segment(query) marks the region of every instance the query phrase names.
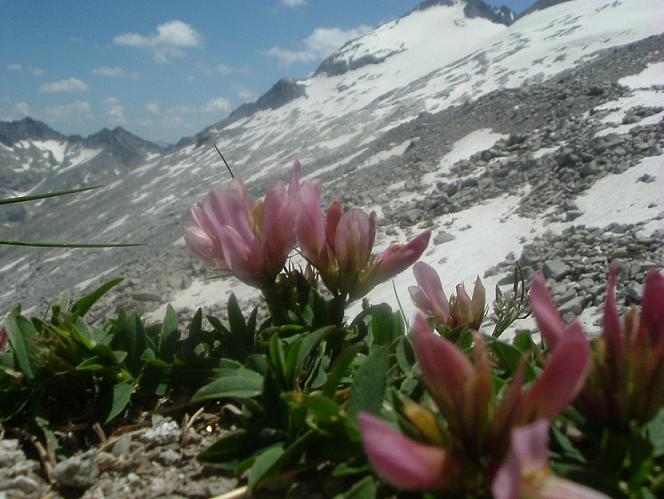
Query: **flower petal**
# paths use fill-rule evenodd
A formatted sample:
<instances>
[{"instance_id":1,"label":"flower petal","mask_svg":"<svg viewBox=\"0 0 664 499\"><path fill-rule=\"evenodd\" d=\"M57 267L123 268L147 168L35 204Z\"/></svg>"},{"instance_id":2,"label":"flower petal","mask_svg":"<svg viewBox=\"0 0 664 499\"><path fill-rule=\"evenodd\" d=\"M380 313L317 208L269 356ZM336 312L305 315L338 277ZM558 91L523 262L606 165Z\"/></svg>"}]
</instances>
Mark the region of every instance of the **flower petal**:
<instances>
[{"instance_id":1,"label":"flower petal","mask_svg":"<svg viewBox=\"0 0 664 499\"><path fill-rule=\"evenodd\" d=\"M664 342L664 276L655 269L651 269L647 275L643 294L640 325L640 330L645 331L649 338L652 345L657 345L661 342Z\"/></svg>"},{"instance_id":2,"label":"flower petal","mask_svg":"<svg viewBox=\"0 0 664 499\"><path fill-rule=\"evenodd\" d=\"M583 333L582 329L578 322L574 322L570 327L570 337L558 343L540 376L526 395L526 416L529 421L541 418L547 418L551 419L559 415L573 400L583 385L590 365L590 357L591 353L588 341L584 339L578 339Z\"/></svg>"},{"instance_id":3,"label":"flower petal","mask_svg":"<svg viewBox=\"0 0 664 499\"><path fill-rule=\"evenodd\" d=\"M440 278L438 274L434 268L424 262L419 261L414 264L413 271L418 285L426 296L431 306L431 310L426 312L433 314L437 322L442 325L448 323L450 318L450 309L448 300L444 292Z\"/></svg>"},{"instance_id":4,"label":"flower petal","mask_svg":"<svg viewBox=\"0 0 664 499\"><path fill-rule=\"evenodd\" d=\"M617 275L621 268L615 261L610 267L609 276L607 286L607 296L605 306L603 322L603 336L608 348L606 349L607 360L618 364L614 367L622 366L624 358L624 346L621 334L621 327L619 313L616 304L615 290Z\"/></svg>"},{"instance_id":5,"label":"flower petal","mask_svg":"<svg viewBox=\"0 0 664 499\"><path fill-rule=\"evenodd\" d=\"M322 266L320 258L325 252L326 243L325 224L320 205L320 183L311 181L304 184L299 191L299 208L295 220L295 227L297 240L304 255L307 260L317 267Z\"/></svg>"},{"instance_id":6,"label":"flower petal","mask_svg":"<svg viewBox=\"0 0 664 499\"><path fill-rule=\"evenodd\" d=\"M413 342L425 383L438 402L448 407L459 397L463 394L464 385L473 376L474 368L465 355L452 343L446 339L434 334L425 316L418 312L415 318L412 333Z\"/></svg>"},{"instance_id":7,"label":"flower petal","mask_svg":"<svg viewBox=\"0 0 664 499\"><path fill-rule=\"evenodd\" d=\"M364 449L377 473L384 479L395 487L407 490L434 490L444 488L454 482L456 467L453 459L448 452L442 448L418 443L409 439L380 419L368 413L361 413L358 418Z\"/></svg>"},{"instance_id":8,"label":"flower petal","mask_svg":"<svg viewBox=\"0 0 664 499\"><path fill-rule=\"evenodd\" d=\"M563 335L565 331L565 326L546 286L544 278L541 274L534 274L530 299L531 307L535 316L538 326L545 341L550 349L554 350L559 340Z\"/></svg>"}]
</instances>

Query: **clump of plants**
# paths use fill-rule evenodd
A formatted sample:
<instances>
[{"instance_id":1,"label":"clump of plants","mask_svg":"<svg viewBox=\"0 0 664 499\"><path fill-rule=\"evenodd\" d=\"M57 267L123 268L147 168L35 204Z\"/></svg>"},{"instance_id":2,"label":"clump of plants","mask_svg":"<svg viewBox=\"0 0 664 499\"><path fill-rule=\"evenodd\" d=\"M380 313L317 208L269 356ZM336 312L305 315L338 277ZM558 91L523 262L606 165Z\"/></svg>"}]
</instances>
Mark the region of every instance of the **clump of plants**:
<instances>
[{"instance_id":1,"label":"clump of plants","mask_svg":"<svg viewBox=\"0 0 664 499\"><path fill-rule=\"evenodd\" d=\"M259 496L270 489L286 496L291 483L323 475L337 485L326 494L340 498L407 497L546 498L659 497L664 491L664 276L654 269L647 276L641 311L629 310L621 321L614 290L619 267L611 266L602 334L589 341L578 322L564 324L540 276L534 278L530 296L520 273L511 295L498 294L493 307L497 319L491 335L483 332L487 310L485 289L478 279L470 296L462 283L448 300L436 270L418 260L428 245L431 232L425 231L406 244L392 244L378 254L372 253L378 225L376 214L334 203L322 212L320 183L301 180L298 162L288 183L276 182L262 200L253 200L239 178L227 190L215 189L192 211L194 223L185 229L185 241L197 256L261 291L267 313L244 312L231 294L225 318L205 317L199 309L187 328L181 328L171 307L161 324L146 324L137 313L123 313L98 326L85 323L85 313L116 281L73 303L66 294L46 318L24 318L18 307L7 316L0 340L0 421L6 427L40 432L44 441L58 451L52 428L63 421L107 425L163 401L206 405L222 401L237 406L232 429L198 456L199 461L246 478L247 492ZM409 327L402 311L366 300L367 293L412 265L417 285L407 290L419 311ZM515 320L528 314L528 298L542 335L542 343L530 332L519 332L509 342L500 337ZM362 312L348 318L348 306L363 299Z\"/></svg>"}]
</instances>

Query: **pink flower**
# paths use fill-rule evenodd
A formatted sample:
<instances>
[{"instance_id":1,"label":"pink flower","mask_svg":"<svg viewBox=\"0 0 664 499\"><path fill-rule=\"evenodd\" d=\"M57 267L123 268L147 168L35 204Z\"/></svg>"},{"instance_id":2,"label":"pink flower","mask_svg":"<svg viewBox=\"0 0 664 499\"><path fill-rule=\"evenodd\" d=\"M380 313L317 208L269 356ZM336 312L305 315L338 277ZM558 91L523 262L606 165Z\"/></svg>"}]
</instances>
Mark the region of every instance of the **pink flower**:
<instances>
[{"instance_id":1,"label":"pink flower","mask_svg":"<svg viewBox=\"0 0 664 499\"><path fill-rule=\"evenodd\" d=\"M574 399L583 385L590 362L590 351L587 341L571 340L563 342L549 359L538 379L525 391L522 386L524 373L518 371L504 396L492 404L496 395L492 392L491 370L487 359L486 348L480 336L475 335L475 365L471 363L466 356L454 343L434 333L423 314L417 314L413 327L412 338L424 382L437 403L450 428L450 433L456 438L466 442L474 442L473 447L482 447L482 439L488 439L488 447L495 446L514 425L527 423L540 418L552 419L559 415ZM491 409L493 404L497 408L493 417Z\"/></svg>"},{"instance_id":2,"label":"pink flower","mask_svg":"<svg viewBox=\"0 0 664 499\"><path fill-rule=\"evenodd\" d=\"M630 421L644 423L651 419L664 404L664 392L661 388L664 378L664 276L653 268L648 274L643 294L640 318L636 310L631 310L626 314L623 327L616 304L615 287L619 266L615 263L610 266L602 336L593 342L595 353L588 378L575 404L587 417L626 429ZM585 336L581 327L576 322L569 326L565 326L547 289L541 276L535 275L531 296L531 305L544 339L555 356L561 345L572 339L578 346ZM563 375L566 367L561 364L560 370Z\"/></svg>"},{"instance_id":3,"label":"pink flower","mask_svg":"<svg viewBox=\"0 0 664 499\"><path fill-rule=\"evenodd\" d=\"M542 419L525 426L514 428L511 433L511 449L507 458L499 469L492 481L491 489L494 499L518 499L522 498L541 499L608 499L608 497L592 489L558 477L553 475L549 467L548 437L549 421Z\"/></svg>"},{"instance_id":4,"label":"pink flower","mask_svg":"<svg viewBox=\"0 0 664 499\"><path fill-rule=\"evenodd\" d=\"M4 328L0 328L0 351L2 351L6 345L8 341L8 336L5 328L3 327Z\"/></svg>"},{"instance_id":5,"label":"pink flower","mask_svg":"<svg viewBox=\"0 0 664 499\"><path fill-rule=\"evenodd\" d=\"M478 276L474 286L472 300L468 295L463 284L458 284L456 288L456 295L452 295L448 301L442 287L441 281L435 269L423 262L419 262L414 265L413 269L418 286L409 286L409 292L414 303L424 313L433 317L437 326L453 328L464 326L477 331L481 325L485 315L485 289Z\"/></svg>"},{"instance_id":6,"label":"pink flower","mask_svg":"<svg viewBox=\"0 0 664 499\"><path fill-rule=\"evenodd\" d=\"M457 464L449 452L439 447L423 444L409 439L380 419L368 413L361 413L358 418L364 449L377 473L386 481L397 488L408 490L434 490L448 488L456 482Z\"/></svg>"},{"instance_id":7,"label":"pink flower","mask_svg":"<svg viewBox=\"0 0 664 499\"><path fill-rule=\"evenodd\" d=\"M369 415L362 415L359 420L365 450L377 472L387 481L400 488L419 490L454 488L460 490L475 490L483 477L488 483L507 455L511 446L510 437L514 428L540 419L549 420L558 416L575 397L585 378L590 359L590 348L574 341L563 341L545 365L542 373L529 388L524 388L524 363L520 366L507 388L498 392L494 385L487 350L482 337L476 332L472 362L454 343L434 333L426 317L418 312L413 325L412 339L424 382L439 409L445 424L440 426L429 411L420 407L420 411L406 405L404 414L425 442L415 442L402 435L385 423ZM497 486L502 491L509 487L522 487L507 480L515 476L504 471ZM548 465L548 461L540 461L538 465Z\"/></svg>"},{"instance_id":8,"label":"pink flower","mask_svg":"<svg viewBox=\"0 0 664 499\"><path fill-rule=\"evenodd\" d=\"M583 331L580 327L566 327L546 286L544 278L541 274L536 274L533 279L530 300L532 309L542 336L549 349L554 350L560 340L573 336L579 339L585 338Z\"/></svg>"},{"instance_id":9,"label":"pink flower","mask_svg":"<svg viewBox=\"0 0 664 499\"><path fill-rule=\"evenodd\" d=\"M413 270L418 286L409 286L409 292L414 303L421 311L434 318L436 324L443 325L448 325L451 320L451 312L448 300L444 292L440 278L437 272L430 266L423 262L418 262L413 266Z\"/></svg>"},{"instance_id":10,"label":"pink flower","mask_svg":"<svg viewBox=\"0 0 664 499\"><path fill-rule=\"evenodd\" d=\"M323 281L330 291L338 295L346 295L352 300L362 297L377 285L398 274L416 261L427 247L431 231L425 231L407 244L392 244L379 255L371 256L376 234L376 215L373 211L369 214L357 207L344 212L340 203L336 201L331 204L324 218L320 208L320 185L316 182L311 182L302 186L300 193L300 206L296 219L296 235L304 257L318 270Z\"/></svg>"},{"instance_id":11,"label":"pink flower","mask_svg":"<svg viewBox=\"0 0 664 499\"><path fill-rule=\"evenodd\" d=\"M301 170L299 162L295 162L289 186L279 181L271 186L264 200L256 202L250 196L241 180L233 180L230 190L213 189L203 201L201 207L191 209L195 224L185 228L185 242L196 255L221 269L228 269L237 277L248 284L262 288L270 286L283 267L290 252L295 246L295 236L293 222L296 214Z\"/></svg>"}]
</instances>

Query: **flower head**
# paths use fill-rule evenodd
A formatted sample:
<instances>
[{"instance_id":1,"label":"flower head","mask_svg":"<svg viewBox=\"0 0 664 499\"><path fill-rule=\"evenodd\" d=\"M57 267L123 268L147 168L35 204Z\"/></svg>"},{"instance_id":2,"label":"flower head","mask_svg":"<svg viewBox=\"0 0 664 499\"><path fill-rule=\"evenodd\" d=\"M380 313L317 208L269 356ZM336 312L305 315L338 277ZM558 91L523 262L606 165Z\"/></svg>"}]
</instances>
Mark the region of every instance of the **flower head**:
<instances>
[{"instance_id":1,"label":"flower head","mask_svg":"<svg viewBox=\"0 0 664 499\"><path fill-rule=\"evenodd\" d=\"M523 361L506 390L497 391L494 385L487 349L481 336L476 332L473 362L451 341L434 333L426 317L418 312L413 325L412 338L424 383L439 409L445 423L439 425L432 413L410 401L404 404L404 413L423 441L411 440L374 416L362 414L359 419L364 448L378 474L397 487L412 490L449 489L474 490L483 482L489 484L512 448L519 450L520 437L515 445L509 440L516 428L539 420L540 426L560 414L575 397L585 378L589 362L590 350L572 341L565 341L545 365L542 373L529 388L524 388L524 366ZM514 484L517 474L520 481L525 468L517 461L517 467L511 466L500 472L500 479L494 482L500 493L521 490L521 482ZM548 470L546 442L537 441L536 459L527 460L526 466L536 465L537 470ZM500 497L521 497L504 494Z\"/></svg>"},{"instance_id":2,"label":"flower head","mask_svg":"<svg viewBox=\"0 0 664 499\"><path fill-rule=\"evenodd\" d=\"M643 295L640 317L635 309L628 311L621 326L619 311L616 305L615 288L619 266L613 263L610 268L602 334L592 345L595 353L588 379L575 404L585 414L594 420L599 418L612 425L624 428L632 421L644 423L651 419L664 404L664 350L664 276L653 268L647 275ZM531 298L532 307L543 336L554 353L570 338L583 338L584 334L577 322L565 327L541 276L535 276Z\"/></svg>"},{"instance_id":3,"label":"flower head","mask_svg":"<svg viewBox=\"0 0 664 499\"><path fill-rule=\"evenodd\" d=\"M495 499L516 499L525 498L540 499L567 498L590 499L608 499L608 497L592 489L558 477L553 475L549 467L548 437L549 421L542 419L525 426L514 428L511 432L511 439L510 452L492 480L491 491Z\"/></svg>"},{"instance_id":4,"label":"flower head","mask_svg":"<svg viewBox=\"0 0 664 499\"><path fill-rule=\"evenodd\" d=\"M336 294L346 295L352 300L362 297L377 285L398 274L416 261L427 247L431 231L425 231L407 244L393 244L380 254L371 256L376 234L376 215L373 211L369 214L357 207L345 211L337 200L330 205L324 218L320 208L320 185L316 182L311 182L302 186L300 193L301 204L296 217L296 235L304 256L319 272L323 281L330 291Z\"/></svg>"},{"instance_id":5,"label":"flower head","mask_svg":"<svg viewBox=\"0 0 664 499\"><path fill-rule=\"evenodd\" d=\"M228 269L237 277L248 284L262 288L271 285L283 266L290 252L295 246L295 237L293 222L296 213L301 171L300 162L295 162L289 186L280 181L271 186L263 201L254 201L241 180L234 180L229 190L213 189L203 201L200 208L194 207L192 213L195 224L185 227L185 242L196 255L221 269Z\"/></svg>"},{"instance_id":6,"label":"flower head","mask_svg":"<svg viewBox=\"0 0 664 499\"><path fill-rule=\"evenodd\" d=\"M435 269L423 262L417 262L413 269L418 286L409 286L409 292L413 301L418 308L427 315L432 316L437 326L452 328L463 326L476 330L481 326L486 312L485 305L486 300L484 287L478 276L474 286L472 299L468 296L463 283L456 286L456 295L452 295L448 301L442 287L440 279Z\"/></svg>"},{"instance_id":7,"label":"flower head","mask_svg":"<svg viewBox=\"0 0 664 499\"><path fill-rule=\"evenodd\" d=\"M433 490L447 488L455 482L457 469L457 465L452 454L440 447L420 443L409 439L380 419L368 413L360 413L358 421L362 435L363 446L377 473L386 481L396 487L407 490Z\"/></svg>"}]
</instances>

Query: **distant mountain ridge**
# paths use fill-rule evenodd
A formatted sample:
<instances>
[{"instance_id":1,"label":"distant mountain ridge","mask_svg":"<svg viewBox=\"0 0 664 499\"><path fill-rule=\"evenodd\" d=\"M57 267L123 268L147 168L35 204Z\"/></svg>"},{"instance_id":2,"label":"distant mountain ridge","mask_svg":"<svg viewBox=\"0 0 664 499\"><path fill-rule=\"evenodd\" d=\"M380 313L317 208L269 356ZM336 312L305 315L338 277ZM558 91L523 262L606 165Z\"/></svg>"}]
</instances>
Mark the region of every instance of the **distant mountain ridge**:
<instances>
[{"instance_id":1,"label":"distant mountain ridge","mask_svg":"<svg viewBox=\"0 0 664 499\"><path fill-rule=\"evenodd\" d=\"M115 178L134 167L145 162L148 158L159 156L164 149L160 146L137 136L119 126L111 130L106 128L85 137L78 135L67 136L30 117L19 120L4 122L0 121L0 196L9 196L30 191L40 185L47 185L49 190L74 188L78 186L111 182Z\"/></svg>"},{"instance_id":2,"label":"distant mountain ridge","mask_svg":"<svg viewBox=\"0 0 664 499\"><path fill-rule=\"evenodd\" d=\"M66 140L70 142L83 144L90 147L103 146L120 148L135 147L142 147L155 152L161 151L162 147L150 141L143 139L119 126L113 129L103 128L97 132L84 137L79 135L71 135L67 136L51 128L46 124L30 117L26 117L20 120L10 121L0 121L0 142L9 147L22 140L55 140L59 141Z\"/></svg>"}]
</instances>

